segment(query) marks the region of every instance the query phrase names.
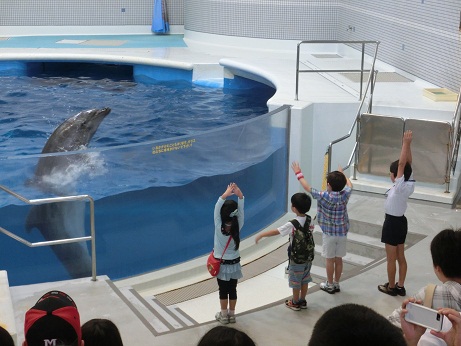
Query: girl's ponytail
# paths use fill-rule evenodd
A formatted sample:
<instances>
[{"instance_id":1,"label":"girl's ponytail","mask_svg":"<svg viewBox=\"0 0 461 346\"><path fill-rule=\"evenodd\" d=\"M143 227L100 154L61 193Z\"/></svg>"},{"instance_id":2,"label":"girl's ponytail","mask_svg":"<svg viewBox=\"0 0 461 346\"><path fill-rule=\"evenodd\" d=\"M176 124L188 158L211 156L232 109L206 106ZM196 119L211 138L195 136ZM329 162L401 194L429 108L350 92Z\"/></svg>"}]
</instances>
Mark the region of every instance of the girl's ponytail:
<instances>
[{"instance_id":1,"label":"girl's ponytail","mask_svg":"<svg viewBox=\"0 0 461 346\"><path fill-rule=\"evenodd\" d=\"M237 250L238 250L240 241L240 236L239 225L237 216L233 216L235 217L232 217L232 224L231 228L230 233L234 241L235 245L234 249Z\"/></svg>"},{"instance_id":2,"label":"girl's ponytail","mask_svg":"<svg viewBox=\"0 0 461 346\"><path fill-rule=\"evenodd\" d=\"M221 219L222 223L221 228L221 232L224 234L229 234L233 238L235 245L234 250L238 250L240 242L240 236L238 218L238 205L236 201L232 200L226 200L221 208L220 215L221 213ZM226 223L231 224L230 231L226 231Z\"/></svg>"}]
</instances>

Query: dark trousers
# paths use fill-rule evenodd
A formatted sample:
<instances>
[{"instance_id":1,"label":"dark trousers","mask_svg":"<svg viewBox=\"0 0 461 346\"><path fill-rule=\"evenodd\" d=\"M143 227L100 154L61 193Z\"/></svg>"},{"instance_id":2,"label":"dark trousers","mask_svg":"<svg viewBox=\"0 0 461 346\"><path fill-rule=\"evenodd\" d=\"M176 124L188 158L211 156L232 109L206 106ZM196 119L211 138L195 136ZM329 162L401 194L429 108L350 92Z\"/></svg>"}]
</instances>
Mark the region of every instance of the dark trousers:
<instances>
[{"instance_id":1,"label":"dark trousers","mask_svg":"<svg viewBox=\"0 0 461 346\"><path fill-rule=\"evenodd\" d=\"M231 279L228 281L217 279L218 284L219 288L219 298L223 300L226 299L232 300L236 300L237 298L237 289L236 291L237 283L238 279Z\"/></svg>"},{"instance_id":2,"label":"dark trousers","mask_svg":"<svg viewBox=\"0 0 461 346\"><path fill-rule=\"evenodd\" d=\"M405 243L408 230L408 226L407 217L403 216L398 217L386 214L385 215L385 219L383 225L382 231L381 242L394 246Z\"/></svg>"}]
</instances>

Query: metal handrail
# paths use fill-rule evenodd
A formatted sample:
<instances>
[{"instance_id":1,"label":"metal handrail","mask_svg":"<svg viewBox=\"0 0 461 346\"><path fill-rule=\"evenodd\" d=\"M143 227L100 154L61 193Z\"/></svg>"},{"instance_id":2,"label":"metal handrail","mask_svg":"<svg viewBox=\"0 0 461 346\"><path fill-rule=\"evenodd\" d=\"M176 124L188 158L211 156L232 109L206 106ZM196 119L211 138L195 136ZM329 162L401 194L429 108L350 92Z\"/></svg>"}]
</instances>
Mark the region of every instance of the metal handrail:
<instances>
[{"instance_id":1,"label":"metal handrail","mask_svg":"<svg viewBox=\"0 0 461 346\"><path fill-rule=\"evenodd\" d=\"M328 172L332 171L331 170L331 162L332 146L337 143L342 141L350 137L362 113L362 108L365 102L365 98L363 98L359 106L356 116L352 125L348 133L345 135L329 143L328 148L327 146L326 154L328 154ZM356 151L358 147L358 139L360 135L358 132L356 135L356 143L352 152L349 160L347 165L341 168L344 170L350 167L352 161L355 156ZM372 76L375 75L379 72L374 70L374 73L370 74L370 78L367 84L364 95L368 94L368 89L371 82L372 89L374 88L374 84L377 78ZM368 107L368 112L371 113L371 109L372 103L371 105L371 101ZM356 173L354 169L353 179L357 178L356 177ZM372 99L372 91L370 97Z\"/></svg>"},{"instance_id":2,"label":"metal handrail","mask_svg":"<svg viewBox=\"0 0 461 346\"><path fill-rule=\"evenodd\" d=\"M371 72L368 79L364 94L364 96L361 101L355 118L353 123L348 133L345 135L329 143L327 149L326 154L328 154L328 172L332 171L331 170L331 162L332 146L337 143L342 141L350 137L362 113L362 109L364 104L369 90L370 90L370 100L367 112L370 113L372 112L372 103L374 88L378 71L375 70L375 65L378 47L377 43L375 50L375 52L371 68ZM343 167L344 170L350 167L352 160L355 157L357 160L356 152L358 145L358 141L360 134L357 130L356 137L356 143L352 152L347 166ZM353 179L356 179L356 171L355 167L358 165L354 165Z\"/></svg>"},{"instance_id":3,"label":"metal handrail","mask_svg":"<svg viewBox=\"0 0 461 346\"><path fill-rule=\"evenodd\" d=\"M349 41L327 40L309 40L307 41L302 41L298 43L297 48L296 71L296 83L295 100L298 101L299 77L299 73L309 73L316 72L314 73L327 72L361 72L360 85L360 100L362 99L363 77L363 73L373 71L375 63L378 46L380 42L378 41ZM362 44L361 57L361 69L345 69L309 70L299 70L300 54L300 46L303 44L330 44L328 43L337 44ZM374 59L373 60L372 69L368 70L364 70L365 46L367 44L376 44Z\"/></svg>"},{"instance_id":4,"label":"metal handrail","mask_svg":"<svg viewBox=\"0 0 461 346\"><path fill-rule=\"evenodd\" d=\"M12 238L29 247L34 247L47 246L87 241L91 241L92 272L92 281L96 281L96 257L95 234L94 204L94 201L92 197L88 195L82 195L36 199L30 200L16 193L1 184L0 189L22 201L30 205L36 205L59 202L80 201L89 201L90 205L90 220L91 234L90 236L71 238L57 240L38 242L32 243L20 237L1 227L0 228L0 232Z\"/></svg>"},{"instance_id":5,"label":"metal handrail","mask_svg":"<svg viewBox=\"0 0 461 346\"><path fill-rule=\"evenodd\" d=\"M456 163L458 158L459 148L461 140L461 87L458 95L457 104L452 121L453 137L451 143L452 151L450 160L450 164L448 170L452 170L452 174L454 174L456 169Z\"/></svg>"},{"instance_id":6,"label":"metal handrail","mask_svg":"<svg viewBox=\"0 0 461 346\"><path fill-rule=\"evenodd\" d=\"M458 92L457 104L452 120L451 125L450 138L448 146L447 155L447 162L445 176L446 189L446 193L450 193L450 175L455 174L458 156L461 139L461 87L459 94ZM458 187L458 194L460 193L461 187Z\"/></svg>"}]
</instances>

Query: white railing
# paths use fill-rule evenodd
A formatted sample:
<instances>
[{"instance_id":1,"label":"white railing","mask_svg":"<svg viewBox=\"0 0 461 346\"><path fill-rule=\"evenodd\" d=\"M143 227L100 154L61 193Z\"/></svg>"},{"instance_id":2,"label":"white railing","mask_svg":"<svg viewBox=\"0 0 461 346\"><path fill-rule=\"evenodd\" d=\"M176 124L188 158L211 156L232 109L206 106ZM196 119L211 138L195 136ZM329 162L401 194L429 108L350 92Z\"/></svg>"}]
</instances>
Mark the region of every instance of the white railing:
<instances>
[{"instance_id":1,"label":"white railing","mask_svg":"<svg viewBox=\"0 0 461 346\"><path fill-rule=\"evenodd\" d=\"M88 195L81 195L62 197L56 197L30 200L16 193L1 184L0 189L13 196L25 203L31 205L37 205L51 203L77 201L88 201L90 204L90 221L91 235L89 236L70 238L32 243L1 227L0 228L0 232L1 232L15 240L29 247L35 247L48 246L87 241L91 241L91 250L92 272L92 281L96 281L96 258L95 235L94 201L92 197Z\"/></svg>"},{"instance_id":2,"label":"white railing","mask_svg":"<svg viewBox=\"0 0 461 346\"><path fill-rule=\"evenodd\" d=\"M349 41L327 40L310 40L308 41L302 41L298 43L297 48L296 71L296 83L295 100L298 101L299 77L299 73L320 73L327 72L331 73L350 72L360 72L360 100L362 100L363 90L363 82L364 72L371 72L369 78L374 78L374 69L378 48L380 41ZM300 62L300 54L301 46L307 44L336 44L334 45L343 44L349 45L356 44L361 44L361 63L359 69L310 69L300 70L299 66ZM375 45L375 48L372 65L371 69L364 69L365 59L365 48L367 44Z\"/></svg>"}]
</instances>

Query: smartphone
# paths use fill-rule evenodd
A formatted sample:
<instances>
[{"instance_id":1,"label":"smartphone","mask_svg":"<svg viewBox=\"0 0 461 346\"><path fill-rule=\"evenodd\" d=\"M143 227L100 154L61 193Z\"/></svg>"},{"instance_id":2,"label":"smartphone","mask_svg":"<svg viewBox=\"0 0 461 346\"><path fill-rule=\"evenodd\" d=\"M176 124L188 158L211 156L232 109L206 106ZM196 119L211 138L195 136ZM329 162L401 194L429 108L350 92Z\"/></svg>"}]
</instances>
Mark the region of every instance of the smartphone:
<instances>
[{"instance_id":1,"label":"smartphone","mask_svg":"<svg viewBox=\"0 0 461 346\"><path fill-rule=\"evenodd\" d=\"M405 315L405 320L411 323L415 324L437 331L441 331L443 322L443 315L436 310L429 308L419 304L409 302L406 306L407 311L408 311Z\"/></svg>"}]
</instances>

